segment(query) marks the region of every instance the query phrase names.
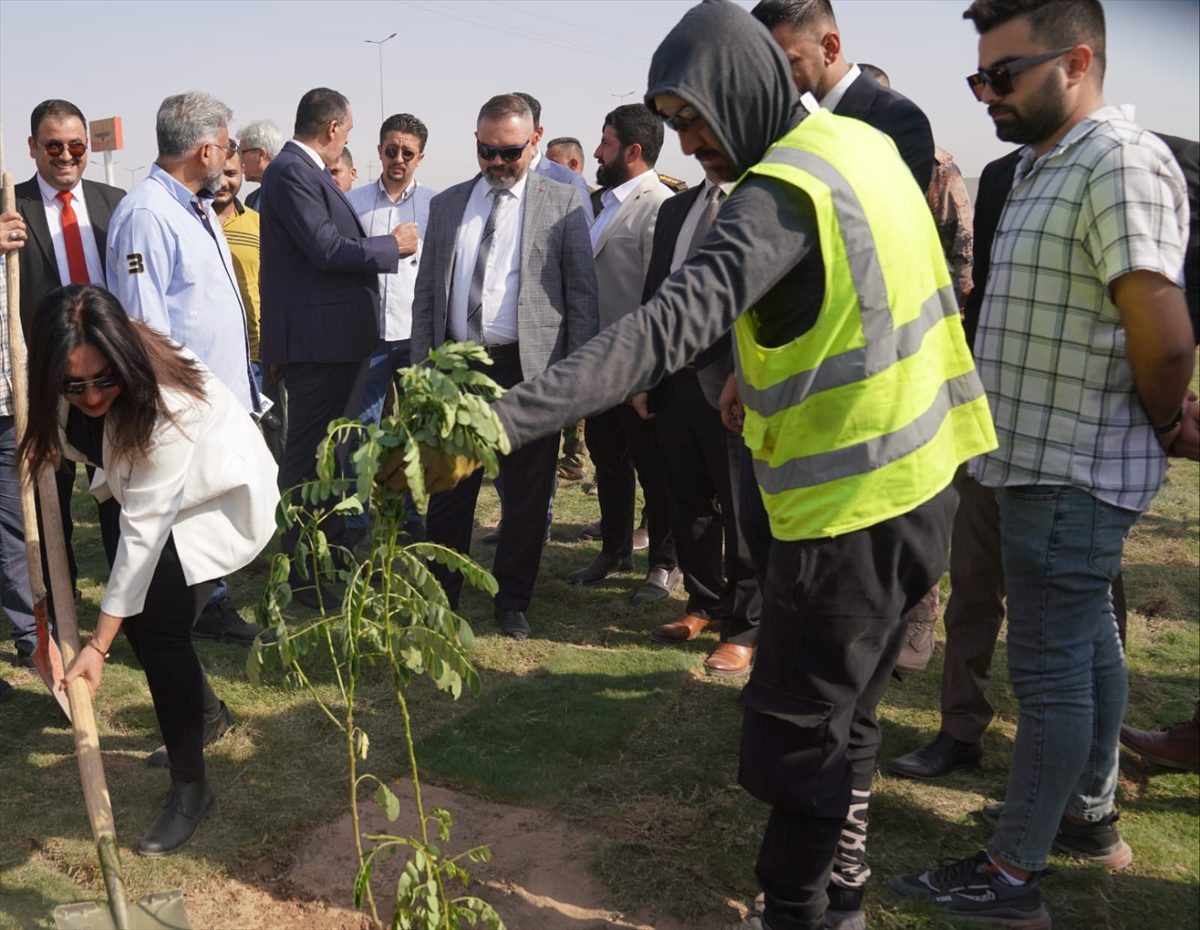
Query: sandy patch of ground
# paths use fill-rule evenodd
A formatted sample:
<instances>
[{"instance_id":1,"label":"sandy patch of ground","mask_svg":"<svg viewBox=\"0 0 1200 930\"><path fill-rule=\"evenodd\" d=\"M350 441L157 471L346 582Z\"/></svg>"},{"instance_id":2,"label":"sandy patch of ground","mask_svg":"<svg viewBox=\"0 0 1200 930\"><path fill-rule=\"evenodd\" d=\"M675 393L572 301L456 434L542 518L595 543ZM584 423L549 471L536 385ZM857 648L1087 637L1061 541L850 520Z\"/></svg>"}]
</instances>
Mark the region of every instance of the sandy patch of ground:
<instances>
[{"instance_id":1,"label":"sandy patch of ground","mask_svg":"<svg viewBox=\"0 0 1200 930\"><path fill-rule=\"evenodd\" d=\"M736 925L739 916L733 908L701 922L687 926L656 914L621 914L606 905L607 890L589 871L590 852L604 839L542 810L483 801L443 788L425 785L422 793L426 811L442 806L454 815L451 841L442 851L454 854L484 843L491 845L492 857L488 863L465 863L474 881L467 893L483 898L495 908L510 930L720 930ZM187 908L197 930L367 930L370 923L348 906L356 867L351 821L348 814L314 831L294 852L291 862L276 875L260 874L254 884L233 880L187 891ZM408 781L392 786L401 800L401 819L390 824L372 800L361 804L360 817L365 833L418 834ZM381 916L386 922L402 860L398 853L375 868L372 884Z\"/></svg>"}]
</instances>

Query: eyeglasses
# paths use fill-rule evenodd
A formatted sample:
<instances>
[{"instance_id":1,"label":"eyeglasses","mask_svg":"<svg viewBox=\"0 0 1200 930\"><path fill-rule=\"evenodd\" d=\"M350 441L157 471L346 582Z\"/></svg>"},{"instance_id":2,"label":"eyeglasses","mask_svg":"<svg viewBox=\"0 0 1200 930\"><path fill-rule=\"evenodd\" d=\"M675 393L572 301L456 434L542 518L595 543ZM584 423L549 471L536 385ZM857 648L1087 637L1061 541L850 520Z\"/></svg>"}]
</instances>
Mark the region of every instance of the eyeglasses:
<instances>
[{"instance_id":1,"label":"eyeglasses","mask_svg":"<svg viewBox=\"0 0 1200 930\"><path fill-rule=\"evenodd\" d=\"M409 162L413 160L418 153L412 150L395 145L388 145L383 150L383 155L390 160L395 160L398 156L402 156L405 162ZM521 154L518 151L518 155L513 158L504 157L506 161L512 161ZM479 149L482 158L483 148Z\"/></svg>"},{"instance_id":2,"label":"eyeglasses","mask_svg":"<svg viewBox=\"0 0 1200 930\"><path fill-rule=\"evenodd\" d=\"M1013 77L1018 74L1036 65L1062 56L1072 50L1071 46L1017 59L989 68L984 68L966 78L968 84L978 101L982 99L985 86L990 88L995 95L1003 97L1014 90Z\"/></svg>"},{"instance_id":3,"label":"eyeglasses","mask_svg":"<svg viewBox=\"0 0 1200 930\"><path fill-rule=\"evenodd\" d=\"M215 147L223 149L228 157L232 157L239 152L237 140L229 139L227 143L223 146L214 140L206 143L204 143Z\"/></svg>"},{"instance_id":4,"label":"eyeglasses","mask_svg":"<svg viewBox=\"0 0 1200 930\"><path fill-rule=\"evenodd\" d=\"M120 382L113 373L110 371L92 379L65 381L62 390L62 394L67 397L83 395L89 386L102 390L118 386Z\"/></svg>"},{"instance_id":5,"label":"eyeglasses","mask_svg":"<svg viewBox=\"0 0 1200 930\"><path fill-rule=\"evenodd\" d=\"M265 149L262 147L245 147L243 146L238 149L243 156L253 152L265 152Z\"/></svg>"},{"instance_id":6,"label":"eyeglasses","mask_svg":"<svg viewBox=\"0 0 1200 930\"><path fill-rule=\"evenodd\" d=\"M519 145L503 147L491 147L477 140L477 153L479 158L486 162L491 162L498 156L506 163L511 163L519 159L531 141L532 137L525 142Z\"/></svg>"},{"instance_id":7,"label":"eyeglasses","mask_svg":"<svg viewBox=\"0 0 1200 930\"><path fill-rule=\"evenodd\" d=\"M86 141L73 141L65 143L57 140L40 143L47 154L54 159L60 157L64 151L68 152L73 159L81 159L89 149Z\"/></svg>"},{"instance_id":8,"label":"eyeglasses","mask_svg":"<svg viewBox=\"0 0 1200 930\"><path fill-rule=\"evenodd\" d=\"M677 132L685 132L691 130L696 122L702 118L692 105L685 104L670 116L662 113L658 114L665 124Z\"/></svg>"}]
</instances>

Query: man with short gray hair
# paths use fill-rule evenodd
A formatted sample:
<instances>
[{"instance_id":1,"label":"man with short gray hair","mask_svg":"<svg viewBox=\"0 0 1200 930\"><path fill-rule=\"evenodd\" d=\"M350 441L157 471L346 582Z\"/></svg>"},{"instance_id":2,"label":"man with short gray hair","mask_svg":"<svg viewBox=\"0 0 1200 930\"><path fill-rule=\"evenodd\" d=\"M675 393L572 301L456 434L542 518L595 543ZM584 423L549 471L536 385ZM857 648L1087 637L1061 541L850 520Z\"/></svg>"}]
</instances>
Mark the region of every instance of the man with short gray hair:
<instances>
[{"instance_id":1,"label":"man with short gray hair","mask_svg":"<svg viewBox=\"0 0 1200 930\"><path fill-rule=\"evenodd\" d=\"M269 163L278 155L285 141L282 132L273 121L264 119L254 121L241 128L238 135L244 180L260 184L264 172ZM245 200L246 205L258 211L258 200L261 190L255 190Z\"/></svg>"},{"instance_id":2,"label":"man with short gray hair","mask_svg":"<svg viewBox=\"0 0 1200 930\"><path fill-rule=\"evenodd\" d=\"M211 204L223 184L227 158L238 150L229 135L230 107L206 93L191 91L165 98L157 113L158 157L149 174L120 203L111 217L107 243L107 284L130 316L165 334L195 354L253 415L261 410L259 394L251 373L246 317L229 248ZM261 629L240 619L220 584L193 631L195 635L249 646ZM224 710L215 704L205 709L209 716Z\"/></svg>"}]
</instances>

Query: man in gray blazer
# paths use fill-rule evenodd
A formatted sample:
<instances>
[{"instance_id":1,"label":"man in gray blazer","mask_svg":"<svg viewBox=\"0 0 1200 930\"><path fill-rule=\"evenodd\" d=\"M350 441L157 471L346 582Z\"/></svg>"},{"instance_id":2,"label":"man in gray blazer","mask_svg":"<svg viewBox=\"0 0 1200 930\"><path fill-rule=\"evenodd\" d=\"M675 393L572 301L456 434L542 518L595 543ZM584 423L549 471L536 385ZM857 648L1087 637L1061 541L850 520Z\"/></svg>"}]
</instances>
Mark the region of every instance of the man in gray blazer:
<instances>
[{"instance_id":1,"label":"man in gray blazer","mask_svg":"<svg viewBox=\"0 0 1200 930\"><path fill-rule=\"evenodd\" d=\"M662 119L640 103L618 107L606 115L595 157L599 163L596 178L603 191L600 211L589 228L599 287L599 316L602 329L638 308L652 253L655 224L660 204L672 195L653 169L664 140ZM667 597L680 580L671 523L670 493L659 456L652 413L643 418L628 402L587 418L586 439L596 471L597 496L600 504L602 549L591 563L566 576L568 583L597 584L616 571L631 571L636 482L642 482L649 536L648 571L645 582L632 593L631 604L638 605Z\"/></svg>"},{"instance_id":2,"label":"man in gray blazer","mask_svg":"<svg viewBox=\"0 0 1200 930\"><path fill-rule=\"evenodd\" d=\"M590 212L578 190L529 171L534 155L535 122L527 102L514 94L491 98L479 111L476 134L480 174L443 192L432 200L413 303L412 357L419 359L446 340L474 341L486 346L494 364L482 369L506 389L541 372L591 338L598 330L597 288L588 229ZM532 443L501 460L505 514L493 570L499 584L494 612L504 634L525 640L531 631L525 617L539 566L558 450L557 435ZM452 490L432 497L428 517L428 538L467 553L482 474L479 470ZM457 608L462 578L435 567L453 607Z\"/></svg>"}]
</instances>

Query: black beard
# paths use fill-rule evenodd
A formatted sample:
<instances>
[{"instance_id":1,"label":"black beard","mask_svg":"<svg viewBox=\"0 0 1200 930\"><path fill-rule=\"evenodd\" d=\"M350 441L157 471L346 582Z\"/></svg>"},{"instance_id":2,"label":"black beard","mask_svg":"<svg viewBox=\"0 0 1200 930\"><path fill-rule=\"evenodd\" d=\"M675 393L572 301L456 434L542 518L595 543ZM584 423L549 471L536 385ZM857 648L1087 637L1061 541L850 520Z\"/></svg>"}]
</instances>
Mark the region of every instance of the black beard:
<instances>
[{"instance_id":1,"label":"black beard","mask_svg":"<svg viewBox=\"0 0 1200 930\"><path fill-rule=\"evenodd\" d=\"M998 110L1009 115L1008 122L995 124L997 137L1003 141L1024 145L1035 144L1053 135L1066 120L1067 112L1063 95L1055 84L1055 75L1052 71L1036 94L1030 96L1023 113L1002 103L988 107L989 115Z\"/></svg>"},{"instance_id":2,"label":"black beard","mask_svg":"<svg viewBox=\"0 0 1200 930\"><path fill-rule=\"evenodd\" d=\"M610 164L602 164L597 167L596 177L598 185L604 188L611 188L621 185L630 179L630 173L627 164L621 160Z\"/></svg>"}]
</instances>

